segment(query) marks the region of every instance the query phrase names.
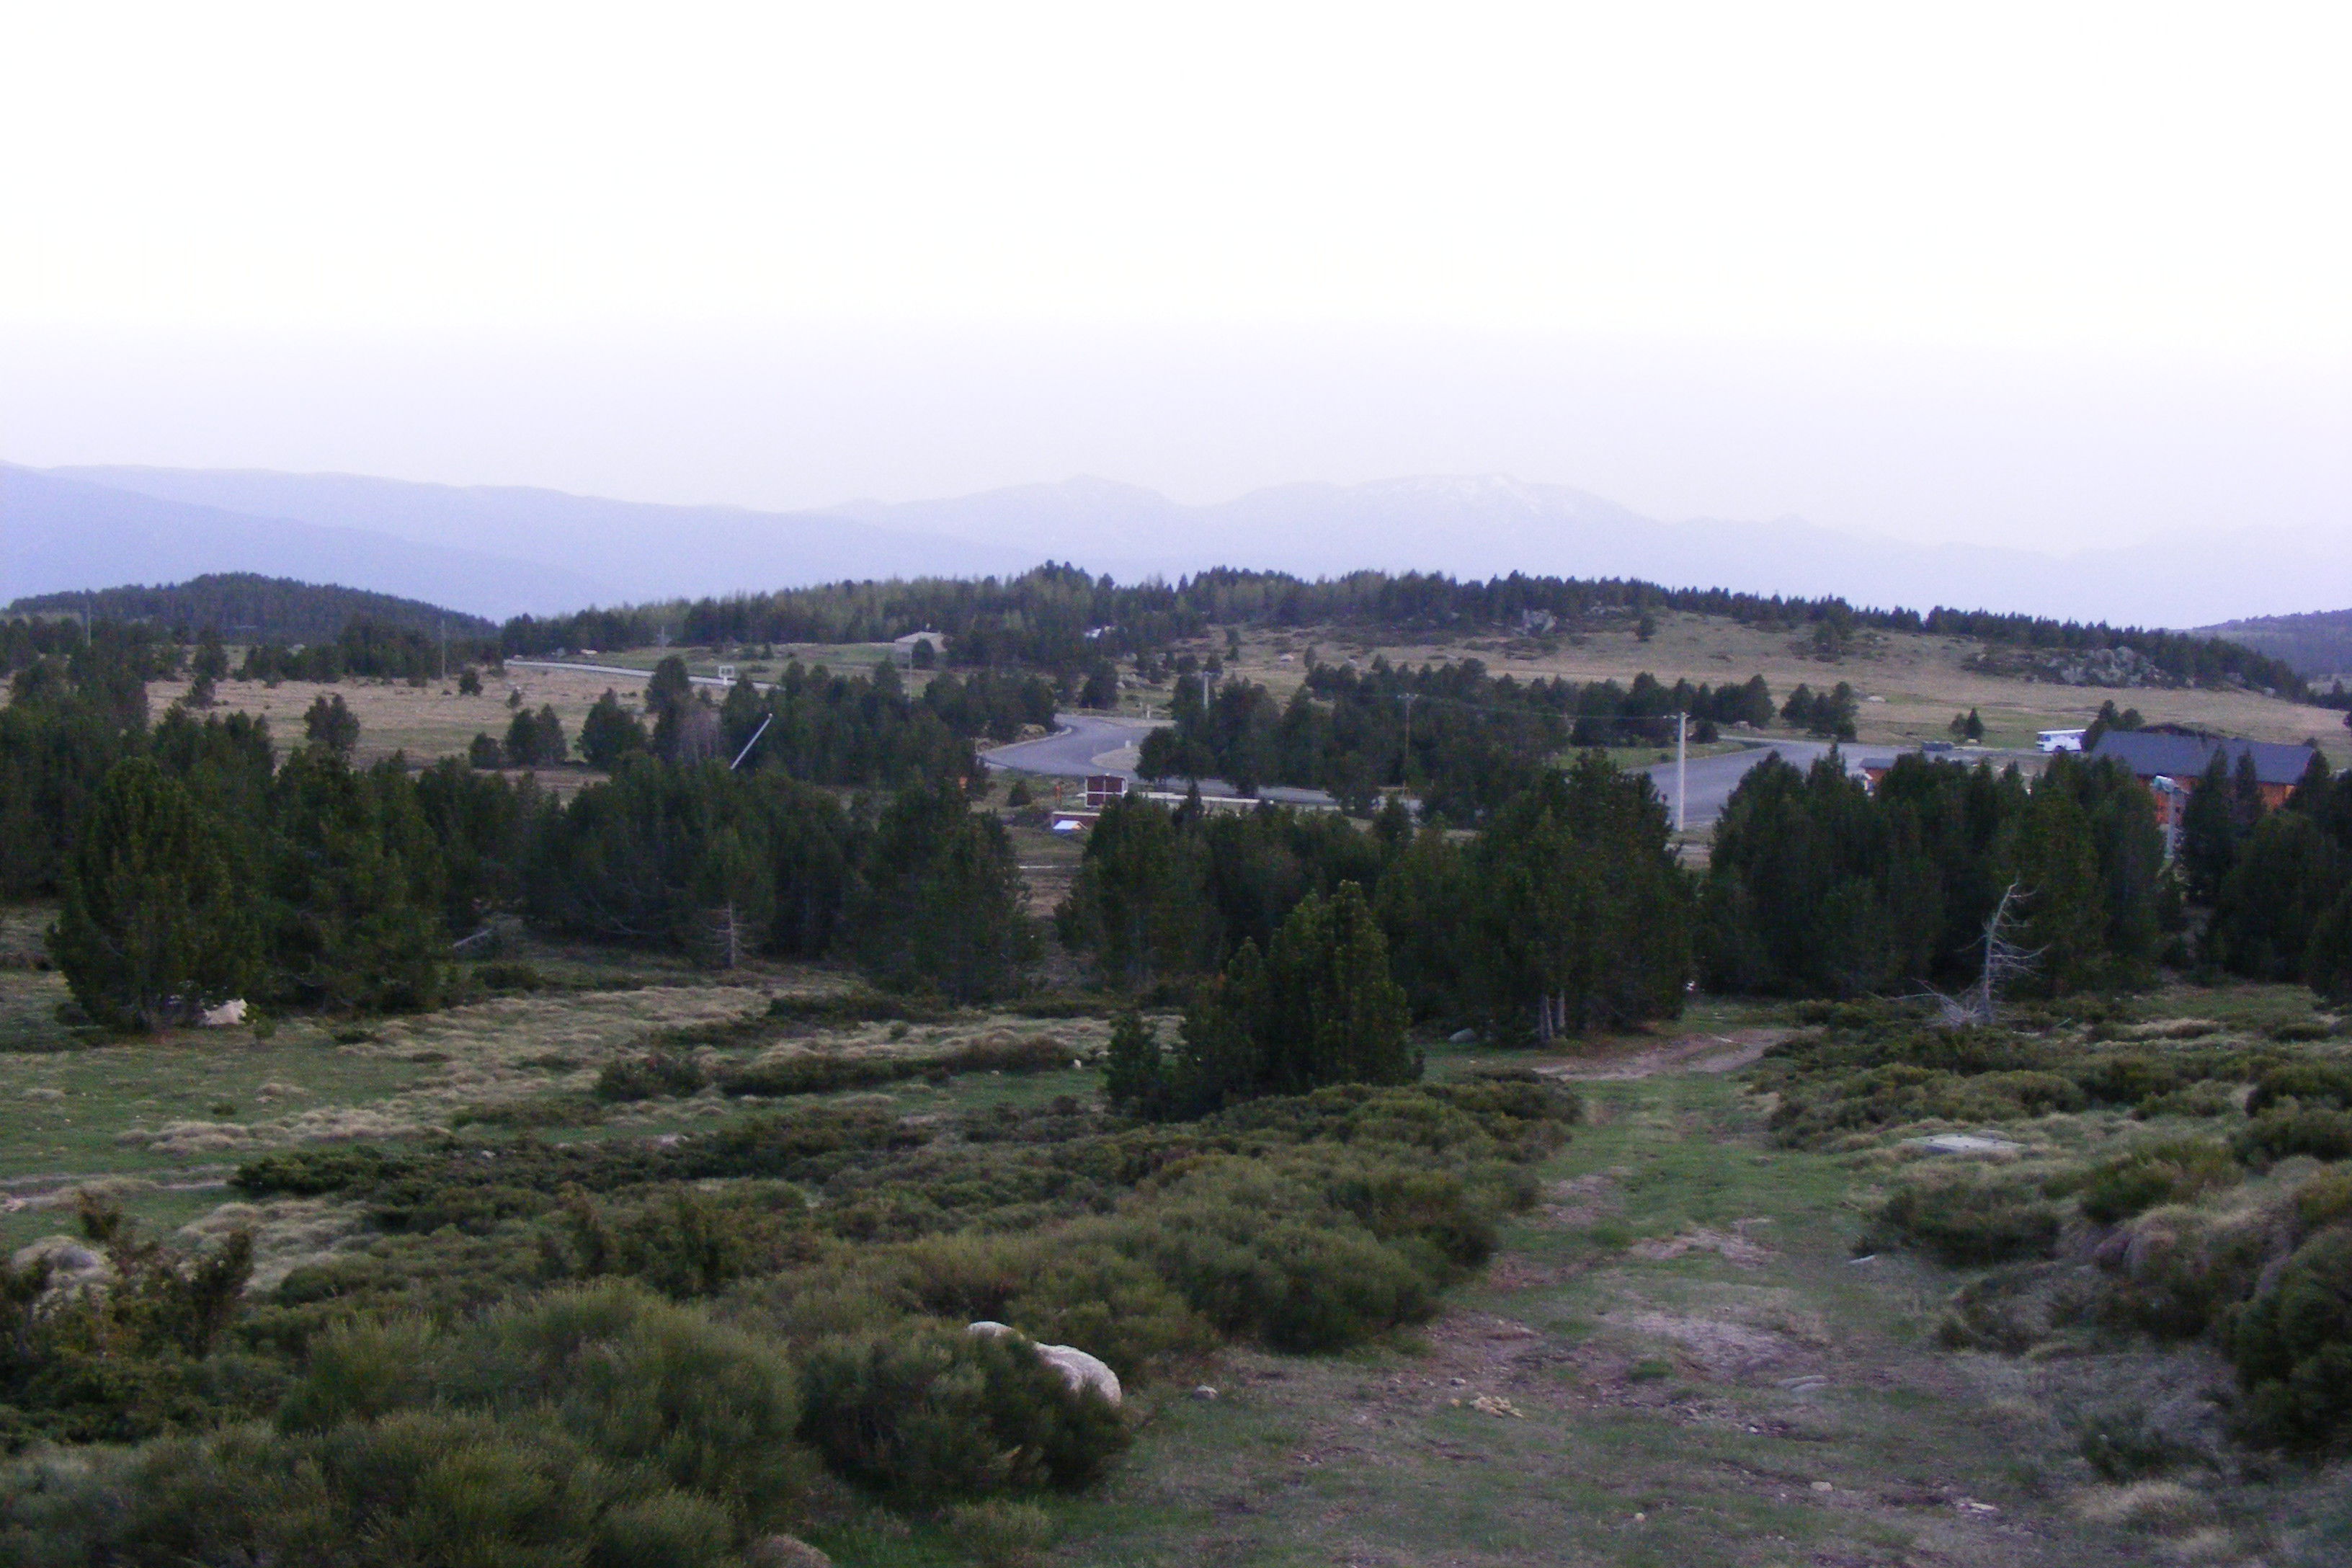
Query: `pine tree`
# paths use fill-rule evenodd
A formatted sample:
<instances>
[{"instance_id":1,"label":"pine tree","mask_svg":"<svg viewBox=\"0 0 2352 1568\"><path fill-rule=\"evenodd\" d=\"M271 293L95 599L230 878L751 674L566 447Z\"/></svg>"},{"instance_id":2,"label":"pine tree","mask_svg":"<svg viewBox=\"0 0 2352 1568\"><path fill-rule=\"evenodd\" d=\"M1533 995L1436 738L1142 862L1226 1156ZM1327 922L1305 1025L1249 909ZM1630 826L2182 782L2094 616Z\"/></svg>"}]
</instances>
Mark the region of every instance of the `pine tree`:
<instances>
[{"instance_id":1,"label":"pine tree","mask_svg":"<svg viewBox=\"0 0 2352 1568\"><path fill-rule=\"evenodd\" d=\"M1966 740L1971 742L1983 741L1986 733L1986 727L1978 710L1972 707L1967 716L1963 728L1963 733Z\"/></svg>"},{"instance_id":2,"label":"pine tree","mask_svg":"<svg viewBox=\"0 0 2352 1568\"><path fill-rule=\"evenodd\" d=\"M1025 894L1006 830L994 816L973 814L961 791L951 784L899 792L877 820L848 915L857 961L871 979L895 989L932 991L961 1001L984 1000L1020 991L1037 952L1037 936L1024 909Z\"/></svg>"},{"instance_id":3,"label":"pine tree","mask_svg":"<svg viewBox=\"0 0 2352 1568\"><path fill-rule=\"evenodd\" d=\"M1161 1048L1150 1026L1136 1010L1121 1014L1113 1026L1105 1062L1105 1096L1115 1110L1150 1116L1159 1110L1166 1094Z\"/></svg>"},{"instance_id":4,"label":"pine tree","mask_svg":"<svg viewBox=\"0 0 2352 1568\"><path fill-rule=\"evenodd\" d=\"M361 736L361 722L339 693L320 694L305 713L305 732L310 744L324 748L348 759L353 751Z\"/></svg>"},{"instance_id":5,"label":"pine tree","mask_svg":"<svg viewBox=\"0 0 2352 1568\"><path fill-rule=\"evenodd\" d=\"M299 752L280 769L272 787L272 847L266 900L270 960L279 993L299 1003L338 1010L406 1009L431 1005L438 996L448 943L443 924L440 849L403 768L395 760L359 773L334 752L314 747Z\"/></svg>"},{"instance_id":6,"label":"pine tree","mask_svg":"<svg viewBox=\"0 0 2352 1568\"><path fill-rule=\"evenodd\" d=\"M2315 925L2303 962L2305 982L2322 997L2337 1005L2352 1004L2352 887L2347 888Z\"/></svg>"},{"instance_id":7,"label":"pine tree","mask_svg":"<svg viewBox=\"0 0 2352 1568\"><path fill-rule=\"evenodd\" d=\"M1214 963L1213 906L1209 900L1207 855L1198 835L1180 833L1169 811L1149 801L1121 799L1107 806L1091 832L1071 894L1055 918L1066 946L1094 952L1107 979L1122 989L1141 994L1164 980L1189 975Z\"/></svg>"},{"instance_id":8,"label":"pine tree","mask_svg":"<svg viewBox=\"0 0 2352 1568\"><path fill-rule=\"evenodd\" d=\"M641 721L623 708L616 693L609 689L595 701L583 723L578 742L582 758L591 768L611 771L626 756L645 753L649 748L649 738Z\"/></svg>"},{"instance_id":9,"label":"pine tree","mask_svg":"<svg viewBox=\"0 0 2352 1568\"><path fill-rule=\"evenodd\" d=\"M2062 994L2098 983L2105 967L2105 919L2097 865L2087 821L2066 779L2045 777L2032 792L2025 811L2016 825L2003 860L2024 900L2024 946L2038 952L2034 979L2052 994Z\"/></svg>"},{"instance_id":10,"label":"pine tree","mask_svg":"<svg viewBox=\"0 0 2352 1568\"><path fill-rule=\"evenodd\" d=\"M2211 906L2235 859L2241 835L2232 808L2227 756L2217 748L2182 809L2179 851L2187 897L2194 903Z\"/></svg>"},{"instance_id":11,"label":"pine tree","mask_svg":"<svg viewBox=\"0 0 2352 1568\"><path fill-rule=\"evenodd\" d=\"M217 826L199 811L186 789L146 759L127 759L110 770L84 821L63 878L64 907L49 942L76 1000L92 1017L116 1027L151 1029L186 1020L199 1007L244 994L257 973L260 944L246 890L235 885Z\"/></svg>"}]
</instances>

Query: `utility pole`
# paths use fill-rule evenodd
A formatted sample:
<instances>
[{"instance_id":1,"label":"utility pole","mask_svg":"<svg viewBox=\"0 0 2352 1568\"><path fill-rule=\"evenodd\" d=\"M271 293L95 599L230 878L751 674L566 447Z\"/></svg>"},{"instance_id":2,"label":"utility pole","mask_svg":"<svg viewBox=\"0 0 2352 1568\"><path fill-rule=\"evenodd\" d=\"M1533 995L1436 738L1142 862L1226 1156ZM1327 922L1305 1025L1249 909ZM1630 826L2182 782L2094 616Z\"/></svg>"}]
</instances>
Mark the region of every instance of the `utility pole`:
<instances>
[{"instance_id":1,"label":"utility pole","mask_svg":"<svg viewBox=\"0 0 2352 1568\"><path fill-rule=\"evenodd\" d=\"M1400 766L1400 782L1408 782L1411 753L1411 718L1412 704L1419 693L1408 691L1401 694L1404 710L1403 733L1403 745Z\"/></svg>"},{"instance_id":2,"label":"utility pole","mask_svg":"<svg viewBox=\"0 0 2352 1568\"><path fill-rule=\"evenodd\" d=\"M1678 836L1685 832L1686 826L1686 748L1688 716L1686 712L1677 712L1675 829Z\"/></svg>"}]
</instances>

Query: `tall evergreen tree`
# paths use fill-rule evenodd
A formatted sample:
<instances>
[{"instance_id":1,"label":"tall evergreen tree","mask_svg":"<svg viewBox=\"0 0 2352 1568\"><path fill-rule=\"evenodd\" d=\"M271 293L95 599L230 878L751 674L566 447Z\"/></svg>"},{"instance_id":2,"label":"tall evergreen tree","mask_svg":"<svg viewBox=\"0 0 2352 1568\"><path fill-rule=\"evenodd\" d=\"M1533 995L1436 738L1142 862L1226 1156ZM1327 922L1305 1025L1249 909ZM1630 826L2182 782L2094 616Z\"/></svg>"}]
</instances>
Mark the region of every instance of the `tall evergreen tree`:
<instances>
[{"instance_id":1,"label":"tall evergreen tree","mask_svg":"<svg viewBox=\"0 0 2352 1568\"><path fill-rule=\"evenodd\" d=\"M49 941L77 1002L97 1020L118 1027L152 1029L187 1020L198 1007L244 994L258 971L259 940L246 891L234 881L216 825L199 810L186 788L145 758L118 762L101 784L67 864L62 912Z\"/></svg>"},{"instance_id":2,"label":"tall evergreen tree","mask_svg":"<svg viewBox=\"0 0 2352 1568\"><path fill-rule=\"evenodd\" d=\"M298 1002L335 1010L429 1007L439 995L446 953L439 849L403 766L395 760L360 773L330 750L311 746L289 757L273 783L273 843L266 898L271 962L282 994Z\"/></svg>"},{"instance_id":3,"label":"tall evergreen tree","mask_svg":"<svg viewBox=\"0 0 2352 1568\"><path fill-rule=\"evenodd\" d=\"M1418 1079L1423 1062L1407 1039L1408 1009L1403 993L1388 973L1385 940L1360 887L1349 881L1328 899L1311 896L1295 907L1263 960L1255 942L1244 942L1216 982L1202 991L1187 1013L1170 1076L1166 1105L1177 1114L1197 1115L1265 1094L1296 1094L1335 1082L1402 1083Z\"/></svg>"},{"instance_id":4,"label":"tall evergreen tree","mask_svg":"<svg viewBox=\"0 0 2352 1568\"><path fill-rule=\"evenodd\" d=\"M304 720L306 737L310 743L349 759L361 736L361 722L345 701L341 693L319 694L306 713Z\"/></svg>"},{"instance_id":5,"label":"tall evergreen tree","mask_svg":"<svg viewBox=\"0 0 2352 1568\"><path fill-rule=\"evenodd\" d=\"M2182 810L2179 852L2187 897L2193 902L2210 907L2234 862L2242 833L2232 804L2229 765L2225 754L2217 749L2191 792Z\"/></svg>"},{"instance_id":6,"label":"tall evergreen tree","mask_svg":"<svg viewBox=\"0 0 2352 1568\"><path fill-rule=\"evenodd\" d=\"M1666 814L1646 776L1622 773L1602 754L1582 755L1566 773L1550 773L1511 804L1478 842L1474 858L1478 906L1472 963L1496 1029L1549 1041L1562 1034L1679 1014L1692 959L1688 883L1674 861Z\"/></svg>"},{"instance_id":7,"label":"tall evergreen tree","mask_svg":"<svg viewBox=\"0 0 2352 1568\"><path fill-rule=\"evenodd\" d=\"M1197 834L1181 833L1166 808L1140 798L1115 801L1105 808L1090 835L1070 897L1056 917L1066 945L1094 952L1107 979L1122 989L1140 993L1167 979L1184 977L1213 965L1215 958L1214 907L1210 899L1207 850Z\"/></svg>"},{"instance_id":8,"label":"tall evergreen tree","mask_svg":"<svg viewBox=\"0 0 2352 1568\"><path fill-rule=\"evenodd\" d=\"M2038 952L2035 983L2053 994L2062 994L2096 984L2106 970L2106 923L2097 863L2087 820L2069 782L2063 775L2042 779L2014 824L2002 858L2006 870L2024 897L2025 946Z\"/></svg>"},{"instance_id":9,"label":"tall evergreen tree","mask_svg":"<svg viewBox=\"0 0 2352 1568\"><path fill-rule=\"evenodd\" d=\"M961 790L950 784L901 791L883 811L864 858L848 917L857 963L875 982L895 989L931 991L961 1001L982 1000L1018 993L1037 953L1037 936L1024 909L1025 893L1009 838L996 816L972 813Z\"/></svg>"},{"instance_id":10,"label":"tall evergreen tree","mask_svg":"<svg viewBox=\"0 0 2352 1568\"><path fill-rule=\"evenodd\" d=\"M649 738L642 721L623 708L615 691L609 688L596 701L583 722L579 737L579 748L582 758L589 766L604 771L611 771L626 756L642 753L649 750Z\"/></svg>"}]
</instances>

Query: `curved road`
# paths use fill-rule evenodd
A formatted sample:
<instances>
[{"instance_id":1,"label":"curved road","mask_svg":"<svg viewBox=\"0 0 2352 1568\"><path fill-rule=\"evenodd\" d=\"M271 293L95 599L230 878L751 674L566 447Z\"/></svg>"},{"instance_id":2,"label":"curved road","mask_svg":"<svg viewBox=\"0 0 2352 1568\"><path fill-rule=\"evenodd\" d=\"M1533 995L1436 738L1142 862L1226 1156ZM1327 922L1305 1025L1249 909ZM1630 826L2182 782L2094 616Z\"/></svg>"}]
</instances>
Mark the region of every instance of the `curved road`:
<instances>
[{"instance_id":1,"label":"curved road","mask_svg":"<svg viewBox=\"0 0 2352 1568\"><path fill-rule=\"evenodd\" d=\"M991 768L1054 777L1082 778L1090 774L1115 774L1131 784L1139 782L1137 774L1119 754L1139 744L1145 735L1163 723L1071 713L1056 713L1055 721L1061 727L1055 734L1037 740L996 747L982 754L984 764ZM1259 799L1283 804L1328 806L1336 804L1328 794L1317 790L1267 785L1256 792ZM1198 781L1204 795L1231 795L1235 793L1226 781L1205 777Z\"/></svg>"},{"instance_id":2,"label":"curved road","mask_svg":"<svg viewBox=\"0 0 2352 1568\"><path fill-rule=\"evenodd\" d=\"M1065 712L1056 714L1057 732L1041 739L1005 745L982 753L987 767L1051 777L1083 778L1090 774L1114 774L1134 784L1139 776L1117 757L1162 723ZM1769 756L1778 755L1801 770L1832 748L1828 742L1786 740L1748 745L1739 752L1689 762L1687 826L1696 829L1714 823L1745 773ZM651 672L623 667L546 660L508 659L509 666L590 672L645 679ZM1326 792L1281 786L1262 786L1258 798L1281 803L1328 806L1336 804ZM1675 768L1670 762L1645 769L1671 810L1675 781ZM1204 795L1233 795L1232 785L1220 779L1199 780ZM1880 750L1848 746L1849 762L1879 761ZM718 687L727 684L709 677L693 677L695 684Z\"/></svg>"},{"instance_id":3,"label":"curved road","mask_svg":"<svg viewBox=\"0 0 2352 1568\"><path fill-rule=\"evenodd\" d=\"M1688 801L1685 818L1687 828L1699 829L1716 821L1734 790L1750 769L1775 754L1801 771L1832 748L1832 742L1790 740L1749 745L1740 752L1692 760L1687 763ZM1671 813L1675 805L1675 764L1668 762L1644 769ZM1864 750L1850 746L1844 751L1850 764L1865 754ZM1868 752L1874 762L1878 752Z\"/></svg>"},{"instance_id":4,"label":"curved road","mask_svg":"<svg viewBox=\"0 0 2352 1568\"><path fill-rule=\"evenodd\" d=\"M1115 774L1132 784L1138 782L1136 772L1118 755L1139 742L1157 723L1074 713L1056 713L1057 732L1038 740L1001 746L983 753L982 760L990 768L1053 777L1082 778L1089 774ZM1801 770L1832 749L1830 742L1786 739L1750 745L1737 752L1692 760L1688 764L1687 826L1695 830L1714 823L1745 773L1769 757L1777 755ZM1318 791L1266 785L1260 792L1260 798L1291 804L1330 805L1331 797ZM1646 770L1671 809L1675 780L1671 762ZM1845 747L1850 763L1875 763L1896 748L1862 748ZM1223 780L1201 780L1203 794L1232 793Z\"/></svg>"}]
</instances>

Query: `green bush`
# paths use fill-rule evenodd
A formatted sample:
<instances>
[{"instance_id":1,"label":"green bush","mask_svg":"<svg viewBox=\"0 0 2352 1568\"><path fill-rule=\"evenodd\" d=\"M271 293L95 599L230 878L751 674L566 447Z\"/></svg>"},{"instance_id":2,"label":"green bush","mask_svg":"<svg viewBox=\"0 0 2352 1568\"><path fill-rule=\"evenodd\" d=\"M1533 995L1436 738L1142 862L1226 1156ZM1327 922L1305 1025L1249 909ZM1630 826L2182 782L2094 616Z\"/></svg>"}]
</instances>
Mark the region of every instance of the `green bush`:
<instances>
[{"instance_id":1,"label":"green bush","mask_svg":"<svg viewBox=\"0 0 2352 1568\"><path fill-rule=\"evenodd\" d=\"M1862 1251L1914 1247L1952 1265L1980 1265L2050 1256L2058 1236L2060 1218L2057 1209L2025 1183L1993 1175L1958 1172L1917 1177L1899 1184L1880 1209L1857 1247Z\"/></svg>"},{"instance_id":2,"label":"green bush","mask_svg":"<svg viewBox=\"0 0 2352 1568\"><path fill-rule=\"evenodd\" d=\"M1154 1268L1199 1312L1227 1334L1255 1338L1284 1351L1339 1349L1400 1324L1423 1321L1432 1313L1443 1279L1433 1247L1386 1245L1356 1217L1299 1185L1223 1162L1184 1177L1161 1200L1128 1215L1115 1233L1117 1244Z\"/></svg>"},{"instance_id":3,"label":"green bush","mask_svg":"<svg viewBox=\"0 0 2352 1568\"><path fill-rule=\"evenodd\" d=\"M2352 1429L2352 1227L2336 1226L2316 1233L2294 1253L2272 1287L2255 1298L2238 1317L2230 1347L2246 1398L2242 1416L2244 1432L2257 1441L2301 1448L2321 1448Z\"/></svg>"},{"instance_id":4,"label":"green bush","mask_svg":"<svg viewBox=\"0 0 2352 1568\"><path fill-rule=\"evenodd\" d=\"M2260 1206L2224 1213L2169 1206L2154 1208L2130 1223L2119 1243L2101 1248L2100 1262L2106 1278L2095 1310L2110 1324L2169 1338L2193 1338L2214 1329L2251 1293L2273 1252L2277 1217Z\"/></svg>"},{"instance_id":5,"label":"green bush","mask_svg":"<svg viewBox=\"0 0 2352 1568\"><path fill-rule=\"evenodd\" d=\"M2047 1184L2045 1190L2052 1196L2076 1195L2084 1215L2097 1223L2112 1225L2162 1204L2188 1202L2202 1193L2235 1184L2241 1178L2238 1165L2229 1148L2210 1140L2178 1139L2144 1145Z\"/></svg>"},{"instance_id":6,"label":"green bush","mask_svg":"<svg viewBox=\"0 0 2352 1568\"><path fill-rule=\"evenodd\" d=\"M2136 1405L2090 1415L2078 1425L2078 1450L2099 1478L2112 1483L2126 1483L2164 1474L2200 1457L2195 1451L2178 1442L2151 1423L2144 1407Z\"/></svg>"},{"instance_id":7,"label":"green bush","mask_svg":"<svg viewBox=\"0 0 2352 1568\"><path fill-rule=\"evenodd\" d=\"M1129 1436L1118 1409L1093 1390L1075 1392L1024 1342L973 1336L958 1326L911 1323L816 1342L803 1358L806 1405L801 1433L845 1479L898 1497L933 1501L1043 1489L1076 1489L1092 1484L1124 1450Z\"/></svg>"},{"instance_id":8,"label":"green bush","mask_svg":"<svg viewBox=\"0 0 2352 1568\"><path fill-rule=\"evenodd\" d=\"M647 1466L674 1486L719 1497L750 1517L770 1516L803 1492L808 1475L793 1442L803 1413L794 1371L777 1349L623 1282L559 1290L492 1315L453 1347L443 1395L456 1403L515 1414L542 1409L584 1446L609 1461Z\"/></svg>"},{"instance_id":9,"label":"green bush","mask_svg":"<svg viewBox=\"0 0 2352 1568\"><path fill-rule=\"evenodd\" d=\"M2352 1157L2352 1112L2326 1107L2273 1108L2255 1118L2232 1139L2232 1149L2241 1160L2258 1166L2295 1155L2308 1155L2326 1162Z\"/></svg>"},{"instance_id":10,"label":"green bush","mask_svg":"<svg viewBox=\"0 0 2352 1568\"><path fill-rule=\"evenodd\" d=\"M635 1056L616 1058L600 1070L593 1090L599 1100L613 1102L630 1102L667 1097L683 1097L698 1091L709 1079L700 1064L686 1055L657 1050Z\"/></svg>"},{"instance_id":11,"label":"green bush","mask_svg":"<svg viewBox=\"0 0 2352 1568\"><path fill-rule=\"evenodd\" d=\"M2246 1104L2248 1115L2258 1115L2289 1099L2308 1107L2326 1107L2340 1110L2352 1109L2352 1067L2332 1062L2295 1062L2274 1067L2263 1073Z\"/></svg>"}]
</instances>

